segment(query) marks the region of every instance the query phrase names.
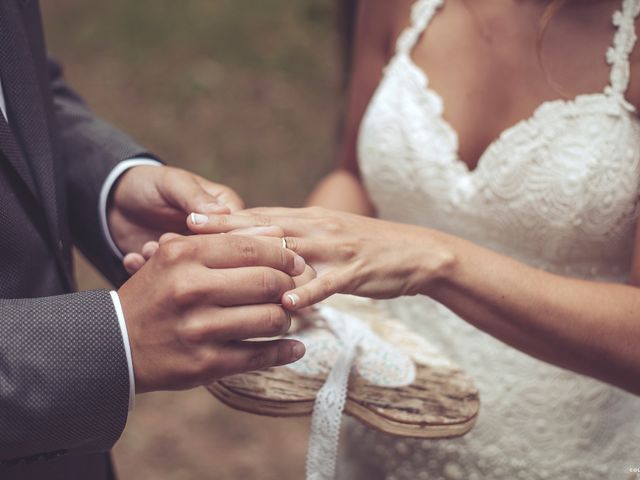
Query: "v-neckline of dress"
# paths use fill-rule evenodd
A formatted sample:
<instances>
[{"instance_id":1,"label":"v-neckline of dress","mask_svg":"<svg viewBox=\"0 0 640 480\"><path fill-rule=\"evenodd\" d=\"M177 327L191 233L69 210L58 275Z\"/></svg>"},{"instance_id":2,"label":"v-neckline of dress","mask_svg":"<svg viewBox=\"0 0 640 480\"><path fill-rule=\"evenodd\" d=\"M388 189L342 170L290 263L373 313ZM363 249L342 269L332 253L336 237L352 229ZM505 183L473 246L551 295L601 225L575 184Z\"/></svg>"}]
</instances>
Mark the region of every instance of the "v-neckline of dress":
<instances>
[{"instance_id":1,"label":"v-neckline of dress","mask_svg":"<svg viewBox=\"0 0 640 480\"><path fill-rule=\"evenodd\" d=\"M432 96L442 105L442 109L439 113L438 118L439 123L448 131L454 140L454 161L463 171L468 176L472 176L481 169L487 158L505 136L512 134L531 122L536 121L541 117L541 112L547 111L551 107L568 109L578 101L588 98L600 98L604 101L610 102L619 101L624 109L633 113L637 113L635 106L629 103L624 97L618 98L610 94L610 86L605 86L604 90L598 92L578 94L571 98L560 98L541 102L530 115L521 119L500 131L479 155L473 168L460 156L460 139L458 131L444 116L445 102L441 95L429 85L429 77L426 71L414 62L412 55L418 40L426 31L432 19L431 17L415 40L414 44L409 47L408 51L397 51L395 57L403 56L410 69L416 76L425 94ZM441 5L445 0L439 0ZM614 13L614 24L616 23Z\"/></svg>"}]
</instances>

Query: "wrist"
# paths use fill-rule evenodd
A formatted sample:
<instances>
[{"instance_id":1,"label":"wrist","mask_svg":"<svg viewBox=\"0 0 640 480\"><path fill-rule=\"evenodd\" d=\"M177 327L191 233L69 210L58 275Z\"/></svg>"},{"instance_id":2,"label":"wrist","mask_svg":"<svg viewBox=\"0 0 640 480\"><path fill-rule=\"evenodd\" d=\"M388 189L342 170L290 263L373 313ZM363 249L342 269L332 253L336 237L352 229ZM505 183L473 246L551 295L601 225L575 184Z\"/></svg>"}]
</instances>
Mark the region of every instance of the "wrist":
<instances>
[{"instance_id":1,"label":"wrist","mask_svg":"<svg viewBox=\"0 0 640 480\"><path fill-rule=\"evenodd\" d=\"M422 253L416 263L416 276L418 279L418 293L433 297L439 289L453 281L460 262L460 256L454 238L440 232L433 231L429 231L430 242L425 247L423 242Z\"/></svg>"},{"instance_id":2,"label":"wrist","mask_svg":"<svg viewBox=\"0 0 640 480\"><path fill-rule=\"evenodd\" d=\"M140 157L125 160L116 165L106 178L103 183L100 193L99 200L98 213L104 237L113 253L117 258L122 258L122 252L119 246L116 242L117 235L113 235L114 229L114 225L115 210L114 206L117 202L115 199L116 191L121 184L122 178L132 169L136 167L145 165L150 166L160 166L163 164L153 159Z\"/></svg>"}]
</instances>

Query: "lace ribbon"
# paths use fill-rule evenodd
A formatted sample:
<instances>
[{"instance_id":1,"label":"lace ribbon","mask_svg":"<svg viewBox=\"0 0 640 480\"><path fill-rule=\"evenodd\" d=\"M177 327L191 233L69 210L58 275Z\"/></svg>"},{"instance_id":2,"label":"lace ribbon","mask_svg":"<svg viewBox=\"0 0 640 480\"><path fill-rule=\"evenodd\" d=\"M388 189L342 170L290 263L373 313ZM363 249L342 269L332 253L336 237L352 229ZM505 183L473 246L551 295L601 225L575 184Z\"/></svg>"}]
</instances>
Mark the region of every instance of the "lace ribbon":
<instances>
[{"instance_id":1,"label":"lace ribbon","mask_svg":"<svg viewBox=\"0 0 640 480\"><path fill-rule=\"evenodd\" d=\"M358 353L358 346L366 346L366 350L378 352L386 362L404 366L403 371L392 383L398 386L411 384L415 378L415 365L407 355L385 342L373 333L367 324L355 317L327 306L320 306L318 311L342 346L332 366L324 385L318 392L314 405L306 468L306 480L330 480L335 477L341 420L347 396L349 377Z\"/></svg>"}]
</instances>

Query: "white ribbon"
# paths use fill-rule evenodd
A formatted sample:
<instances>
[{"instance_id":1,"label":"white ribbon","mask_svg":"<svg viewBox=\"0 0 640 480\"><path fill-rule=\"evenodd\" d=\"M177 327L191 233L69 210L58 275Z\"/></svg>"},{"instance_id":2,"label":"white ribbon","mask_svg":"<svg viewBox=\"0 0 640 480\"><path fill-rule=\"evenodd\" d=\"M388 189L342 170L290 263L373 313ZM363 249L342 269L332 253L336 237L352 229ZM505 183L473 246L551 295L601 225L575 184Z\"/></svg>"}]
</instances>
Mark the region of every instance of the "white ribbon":
<instances>
[{"instance_id":1,"label":"white ribbon","mask_svg":"<svg viewBox=\"0 0 640 480\"><path fill-rule=\"evenodd\" d=\"M306 480L331 480L335 477L341 420L347 396L349 377L360 346L366 347L369 352L376 352L385 360L393 359L396 363L405 367L401 377L396 379L397 386L411 384L415 378L415 365L409 356L384 341L374 334L366 323L351 315L339 311L327 306L319 306L319 313L341 344L339 353L322 388L318 391L313 410L311 428L306 467Z\"/></svg>"}]
</instances>

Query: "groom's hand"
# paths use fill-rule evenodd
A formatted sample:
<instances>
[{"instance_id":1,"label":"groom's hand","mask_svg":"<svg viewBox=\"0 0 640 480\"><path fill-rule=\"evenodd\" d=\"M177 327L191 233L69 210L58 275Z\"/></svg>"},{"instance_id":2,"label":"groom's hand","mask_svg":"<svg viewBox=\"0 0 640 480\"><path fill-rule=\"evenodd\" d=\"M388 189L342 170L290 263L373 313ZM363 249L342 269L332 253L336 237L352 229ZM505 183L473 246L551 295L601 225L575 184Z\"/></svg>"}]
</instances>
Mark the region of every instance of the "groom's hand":
<instances>
[{"instance_id":1,"label":"groom's hand","mask_svg":"<svg viewBox=\"0 0 640 480\"><path fill-rule=\"evenodd\" d=\"M181 169L165 166L138 166L130 169L121 176L113 191L108 207L107 215L109 230L115 243L124 254L140 253L145 243L156 240L165 232L187 233L184 222L185 215L193 211L214 214L233 212L243 207L243 203L239 196L229 187L211 182L197 175Z\"/></svg>"},{"instance_id":2,"label":"groom's hand","mask_svg":"<svg viewBox=\"0 0 640 480\"><path fill-rule=\"evenodd\" d=\"M287 332L291 319L279 304L282 294L294 286L293 277L303 272L305 265L301 257L288 250L260 239L233 235L201 235L197 236L177 236L161 244L154 256L118 290L127 325L132 353L137 393L159 390L185 389L208 383L224 376L293 362L304 354L304 345L294 340L245 341L252 338L276 336Z\"/></svg>"}]
</instances>

